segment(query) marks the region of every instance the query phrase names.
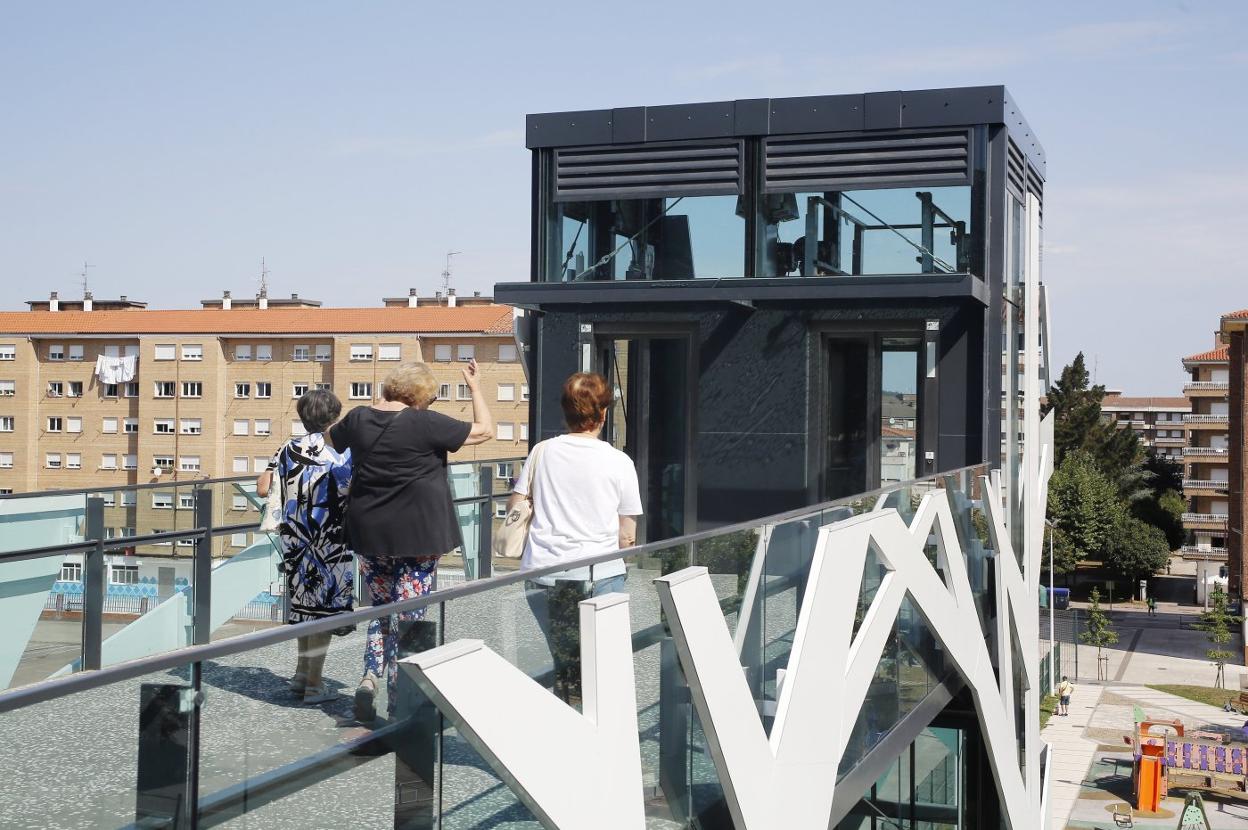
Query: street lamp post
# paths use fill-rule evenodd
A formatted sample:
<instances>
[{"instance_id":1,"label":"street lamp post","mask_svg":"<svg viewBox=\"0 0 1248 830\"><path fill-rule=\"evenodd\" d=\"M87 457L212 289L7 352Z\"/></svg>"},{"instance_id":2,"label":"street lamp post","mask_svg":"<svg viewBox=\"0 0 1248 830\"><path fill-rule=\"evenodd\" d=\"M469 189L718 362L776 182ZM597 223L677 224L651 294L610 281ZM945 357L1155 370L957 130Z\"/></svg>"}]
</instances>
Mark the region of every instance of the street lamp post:
<instances>
[{"instance_id":1,"label":"street lamp post","mask_svg":"<svg viewBox=\"0 0 1248 830\"><path fill-rule=\"evenodd\" d=\"M1056 687L1056 670L1054 657L1055 651L1055 623L1054 619L1055 601L1054 578L1055 580L1053 526L1051 519L1044 521L1049 528L1049 561L1050 569L1049 592L1049 642L1050 646L1049 665L1049 686L1050 694Z\"/></svg>"}]
</instances>

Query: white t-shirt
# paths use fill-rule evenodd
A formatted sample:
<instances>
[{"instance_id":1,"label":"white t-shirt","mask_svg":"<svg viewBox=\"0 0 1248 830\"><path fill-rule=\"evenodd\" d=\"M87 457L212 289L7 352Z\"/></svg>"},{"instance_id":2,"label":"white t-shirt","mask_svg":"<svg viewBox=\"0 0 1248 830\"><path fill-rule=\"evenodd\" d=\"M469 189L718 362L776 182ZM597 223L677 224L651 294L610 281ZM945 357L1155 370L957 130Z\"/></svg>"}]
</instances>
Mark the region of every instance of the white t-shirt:
<instances>
[{"instance_id":1,"label":"white t-shirt","mask_svg":"<svg viewBox=\"0 0 1248 830\"><path fill-rule=\"evenodd\" d=\"M532 493L533 517L521 565L523 570L543 567L571 559L596 555L619 550L619 516L641 516L642 508L635 466L629 456L601 440L564 434L540 443L526 462L514 490L528 496L530 469L534 457L538 456ZM556 579L580 580L601 579L625 573L623 559L595 565L591 576L589 567L575 568L535 580L541 584L552 585Z\"/></svg>"}]
</instances>

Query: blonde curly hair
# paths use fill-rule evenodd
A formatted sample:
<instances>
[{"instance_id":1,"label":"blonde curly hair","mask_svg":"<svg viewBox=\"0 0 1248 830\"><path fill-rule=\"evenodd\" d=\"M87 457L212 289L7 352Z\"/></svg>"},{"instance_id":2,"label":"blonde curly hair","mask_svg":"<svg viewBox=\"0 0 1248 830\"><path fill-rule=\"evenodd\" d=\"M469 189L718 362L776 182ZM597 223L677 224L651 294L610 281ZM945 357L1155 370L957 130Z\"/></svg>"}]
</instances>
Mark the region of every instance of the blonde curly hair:
<instances>
[{"instance_id":1,"label":"blonde curly hair","mask_svg":"<svg viewBox=\"0 0 1248 830\"><path fill-rule=\"evenodd\" d=\"M382 385L382 396L385 400L402 402L410 406L426 406L435 399L438 386L437 380L427 364L419 362L401 364L386 375Z\"/></svg>"}]
</instances>

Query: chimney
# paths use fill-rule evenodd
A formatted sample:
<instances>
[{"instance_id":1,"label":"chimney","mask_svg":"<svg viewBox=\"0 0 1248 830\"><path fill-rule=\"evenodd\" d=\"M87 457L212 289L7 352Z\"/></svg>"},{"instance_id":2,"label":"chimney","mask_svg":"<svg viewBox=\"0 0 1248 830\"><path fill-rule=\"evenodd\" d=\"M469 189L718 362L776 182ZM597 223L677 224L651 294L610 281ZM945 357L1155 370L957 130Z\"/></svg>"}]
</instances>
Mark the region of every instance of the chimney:
<instances>
[{"instance_id":1,"label":"chimney","mask_svg":"<svg viewBox=\"0 0 1248 830\"><path fill-rule=\"evenodd\" d=\"M53 290L50 294L49 307L49 311L59 311L59 305L58 292Z\"/></svg>"},{"instance_id":2,"label":"chimney","mask_svg":"<svg viewBox=\"0 0 1248 830\"><path fill-rule=\"evenodd\" d=\"M263 310L268 308L267 288L262 287L257 296L258 304L258 308Z\"/></svg>"},{"instance_id":3,"label":"chimney","mask_svg":"<svg viewBox=\"0 0 1248 830\"><path fill-rule=\"evenodd\" d=\"M476 298L480 298L482 293L478 290L473 292L473 297Z\"/></svg>"},{"instance_id":4,"label":"chimney","mask_svg":"<svg viewBox=\"0 0 1248 830\"><path fill-rule=\"evenodd\" d=\"M232 302L231 293L228 289L223 292L222 305L222 310L230 310L232 307Z\"/></svg>"},{"instance_id":5,"label":"chimney","mask_svg":"<svg viewBox=\"0 0 1248 830\"><path fill-rule=\"evenodd\" d=\"M408 308L414 308L418 306L418 299L417 290L414 288L410 288L407 303Z\"/></svg>"},{"instance_id":6,"label":"chimney","mask_svg":"<svg viewBox=\"0 0 1248 830\"><path fill-rule=\"evenodd\" d=\"M128 298L127 299L127 295L122 294L124 295L120 295L119 300L122 302L126 302Z\"/></svg>"},{"instance_id":7,"label":"chimney","mask_svg":"<svg viewBox=\"0 0 1248 830\"><path fill-rule=\"evenodd\" d=\"M298 300L298 294L296 293L292 293L291 296L291 300Z\"/></svg>"},{"instance_id":8,"label":"chimney","mask_svg":"<svg viewBox=\"0 0 1248 830\"><path fill-rule=\"evenodd\" d=\"M455 289L449 288L447 291L447 306L450 308L454 308L456 305L456 300Z\"/></svg>"}]
</instances>

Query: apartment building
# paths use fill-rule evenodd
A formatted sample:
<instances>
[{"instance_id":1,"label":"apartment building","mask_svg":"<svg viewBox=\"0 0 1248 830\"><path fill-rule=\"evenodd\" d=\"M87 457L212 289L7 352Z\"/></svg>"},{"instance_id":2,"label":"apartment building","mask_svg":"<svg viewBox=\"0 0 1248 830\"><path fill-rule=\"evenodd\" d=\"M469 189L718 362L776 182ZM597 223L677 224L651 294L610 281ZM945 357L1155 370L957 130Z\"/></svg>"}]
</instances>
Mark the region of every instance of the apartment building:
<instances>
[{"instance_id":1,"label":"apartment building","mask_svg":"<svg viewBox=\"0 0 1248 830\"><path fill-rule=\"evenodd\" d=\"M1228 350L1219 333L1215 337L1214 348L1183 358L1182 364L1189 377L1182 390L1190 403L1190 411L1184 416L1189 438L1183 449L1184 465L1184 494L1188 501L1188 510L1182 519L1190 538L1182 551L1186 556L1220 560L1226 558L1229 503L1228 489L1229 471L1228 408L1229 373Z\"/></svg>"},{"instance_id":2,"label":"apartment building","mask_svg":"<svg viewBox=\"0 0 1248 830\"><path fill-rule=\"evenodd\" d=\"M294 406L301 394L317 386L334 390L347 409L379 401L383 378L390 369L405 361L427 361L441 383L433 409L464 420L471 419L471 400L461 374L462 361L477 359L496 424L496 440L454 454L452 461L502 459L525 455L528 437L528 387L513 329L513 310L484 298L421 297L411 296L374 308L325 308L297 297L279 303L262 297L237 307L228 295L192 310L148 310L135 301L85 301L71 305L57 299L31 302L30 312L0 312L0 488L10 492L96 487L105 498L107 531L114 536L193 527L193 484L201 479L258 474L284 440L303 431ZM240 522L253 505L239 491L218 486L214 503L221 524ZM242 533L222 540L220 553L235 553L253 540ZM124 492L113 489L133 483L169 483L169 488Z\"/></svg>"},{"instance_id":3,"label":"apartment building","mask_svg":"<svg viewBox=\"0 0 1248 830\"><path fill-rule=\"evenodd\" d=\"M1245 541L1245 523L1248 512L1248 490L1246 483L1245 453L1248 449L1248 342L1248 309L1228 313L1221 318L1220 336L1226 350L1227 419L1228 453L1226 498L1228 503L1228 531L1225 539L1228 552L1228 589L1232 597L1243 599L1243 579L1248 566L1248 545Z\"/></svg>"},{"instance_id":4,"label":"apartment building","mask_svg":"<svg viewBox=\"0 0 1248 830\"><path fill-rule=\"evenodd\" d=\"M1183 449L1187 442L1187 425L1191 407L1190 399L1183 397L1129 397L1112 390L1106 394L1101 404L1102 415L1107 421L1115 423L1118 429L1129 429L1137 433L1142 444L1153 451L1157 456L1167 458L1180 464L1184 463Z\"/></svg>"}]
</instances>

